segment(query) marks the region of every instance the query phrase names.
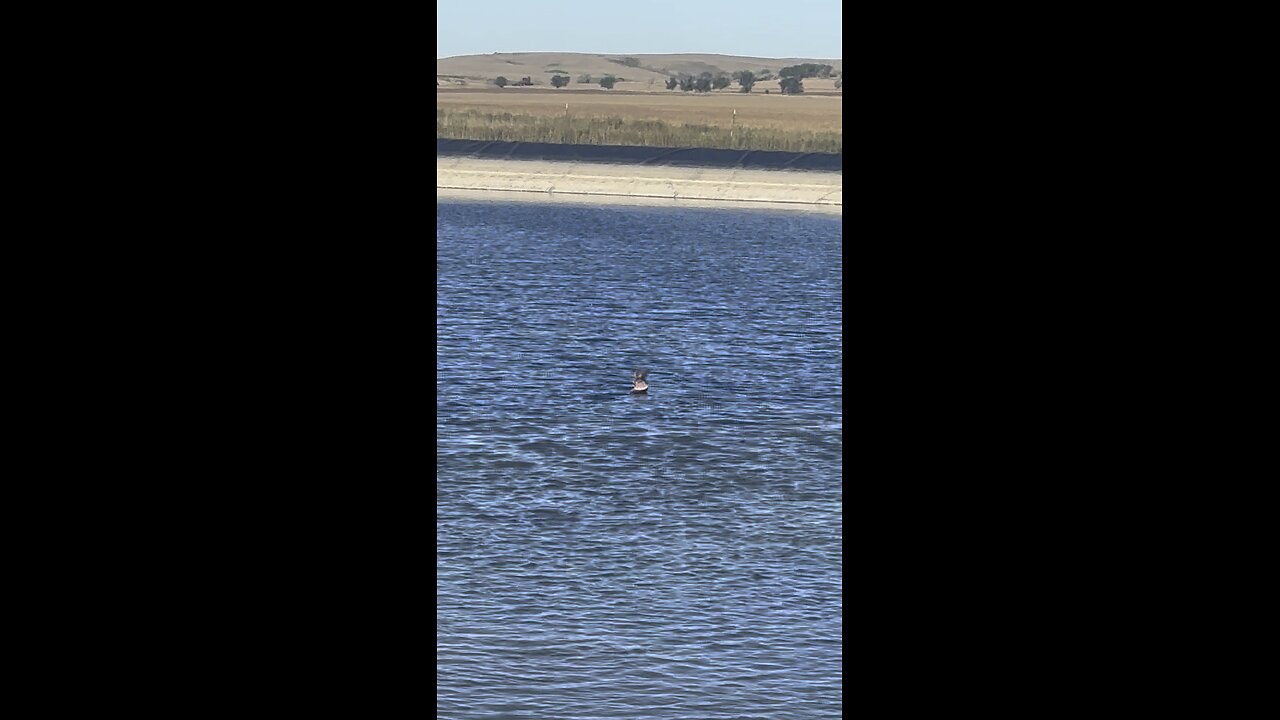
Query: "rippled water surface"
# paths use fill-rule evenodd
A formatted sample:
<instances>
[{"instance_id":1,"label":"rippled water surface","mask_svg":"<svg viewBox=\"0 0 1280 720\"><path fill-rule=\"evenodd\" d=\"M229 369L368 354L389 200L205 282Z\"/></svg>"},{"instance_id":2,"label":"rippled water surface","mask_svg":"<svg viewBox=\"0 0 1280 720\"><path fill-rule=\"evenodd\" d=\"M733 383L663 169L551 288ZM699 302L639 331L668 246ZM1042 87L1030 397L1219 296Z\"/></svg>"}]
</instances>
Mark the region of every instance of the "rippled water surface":
<instances>
[{"instance_id":1,"label":"rippled water surface","mask_svg":"<svg viewBox=\"0 0 1280 720\"><path fill-rule=\"evenodd\" d=\"M440 718L686 718L691 720L833 718L841 715L841 229L839 217L761 211L452 202L438 205L437 709ZM629 395L633 368L649 369L649 395Z\"/></svg>"}]
</instances>

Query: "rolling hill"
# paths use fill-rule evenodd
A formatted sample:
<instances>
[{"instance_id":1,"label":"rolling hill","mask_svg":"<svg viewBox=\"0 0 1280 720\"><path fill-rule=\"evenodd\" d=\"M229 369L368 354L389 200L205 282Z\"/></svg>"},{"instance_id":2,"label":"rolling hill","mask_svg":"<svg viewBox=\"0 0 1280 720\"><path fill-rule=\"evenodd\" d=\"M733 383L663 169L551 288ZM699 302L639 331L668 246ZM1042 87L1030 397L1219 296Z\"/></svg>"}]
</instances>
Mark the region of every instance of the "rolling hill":
<instances>
[{"instance_id":1,"label":"rolling hill","mask_svg":"<svg viewBox=\"0 0 1280 720\"><path fill-rule=\"evenodd\" d=\"M548 85L552 74L567 74L575 83L580 75L590 75L594 81L609 73L629 84L646 85L664 83L670 76L682 73L697 75L703 72L730 74L742 70L750 70L759 75L765 70L776 76L780 68L805 63L832 65L834 74L842 72L842 59L766 58L709 54L606 54L529 52L459 56L437 59L437 79L442 86L483 86L500 75L514 81L526 76L539 85Z\"/></svg>"}]
</instances>

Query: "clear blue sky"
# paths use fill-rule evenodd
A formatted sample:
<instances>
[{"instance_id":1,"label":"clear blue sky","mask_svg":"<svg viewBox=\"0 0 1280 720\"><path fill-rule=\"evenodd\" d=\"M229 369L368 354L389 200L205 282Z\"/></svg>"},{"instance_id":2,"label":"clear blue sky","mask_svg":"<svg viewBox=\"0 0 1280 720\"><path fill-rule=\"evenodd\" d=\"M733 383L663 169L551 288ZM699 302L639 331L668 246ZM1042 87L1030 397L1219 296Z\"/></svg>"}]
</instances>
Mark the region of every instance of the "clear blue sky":
<instances>
[{"instance_id":1,"label":"clear blue sky","mask_svg":"<svg viewBox=\"0 0 1280 720\"><path fill-rule=\"evenodd\" d=\"M625 54L658 53L709 53L766 57L789 57L843 59L840 0L655 0L634 2L610 0L569 2L565 0L438 0L437 5L437 58L498 52L571 52Z\"/></svg>"}]
</instances>

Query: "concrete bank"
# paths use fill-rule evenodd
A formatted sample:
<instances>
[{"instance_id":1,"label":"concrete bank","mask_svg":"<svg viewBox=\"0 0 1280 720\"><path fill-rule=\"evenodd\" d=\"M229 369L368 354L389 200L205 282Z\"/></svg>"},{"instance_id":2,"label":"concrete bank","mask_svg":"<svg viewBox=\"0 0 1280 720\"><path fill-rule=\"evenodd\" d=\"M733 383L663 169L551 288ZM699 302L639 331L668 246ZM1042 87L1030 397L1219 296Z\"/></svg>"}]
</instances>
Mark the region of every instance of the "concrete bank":
<instances>
[{"instance_id":1,"label":"concrete bank","mask_svg":"<svg viewBox=\"0 0 1280 720\"><path fill-rule=\"evenodd\" d=\"M838 172L685 167L481 158L437 155L437 191L495 191L539 194L547 198L559 196L638 198L659 201L682 200L769 204L775 206L811 206L839 212L842 208L842 174Z\"/></svg>"}]
</instances>

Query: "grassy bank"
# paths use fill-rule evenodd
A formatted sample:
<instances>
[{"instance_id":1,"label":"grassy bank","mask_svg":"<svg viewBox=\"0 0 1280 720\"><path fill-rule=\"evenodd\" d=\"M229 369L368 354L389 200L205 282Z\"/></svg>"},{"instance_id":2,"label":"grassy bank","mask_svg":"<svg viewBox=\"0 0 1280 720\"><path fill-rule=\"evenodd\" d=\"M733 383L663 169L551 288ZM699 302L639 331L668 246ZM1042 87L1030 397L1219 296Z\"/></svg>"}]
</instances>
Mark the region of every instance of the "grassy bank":
<instances>
[{"instance_id":1,"label":"grassy bank","mask_svg":"<svg viewBox=\"0 0 1280 720\"><path fill-rule=\"evenodd\" d=\"M696 123L673 123L652 119L634 119L609 116L539 115L437 108L437 138L476 140L663 147L684 147L838 153L842 152L842 134L830 131L737 126L729 127Z\"/></svg>"}]
</instances>

